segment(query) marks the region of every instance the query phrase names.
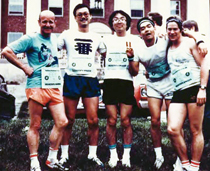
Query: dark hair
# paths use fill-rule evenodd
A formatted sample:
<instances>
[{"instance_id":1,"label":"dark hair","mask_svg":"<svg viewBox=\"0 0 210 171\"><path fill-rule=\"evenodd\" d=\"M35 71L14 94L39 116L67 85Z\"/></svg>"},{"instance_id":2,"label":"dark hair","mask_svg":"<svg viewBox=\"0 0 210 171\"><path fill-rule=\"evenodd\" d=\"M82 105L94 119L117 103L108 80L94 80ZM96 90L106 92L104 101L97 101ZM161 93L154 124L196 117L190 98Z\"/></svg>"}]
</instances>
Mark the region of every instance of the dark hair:
<instances>
[{"instance_id":1,"label":"dark hair","mask_svg":"<svg viewBox=\"0 0 210 171\"><path fill-rule=\"evenodd\" d=\"M91 10L90 9L87 5L83 4L80 4L76 5L73 11L73 14L76 18L76 11L81 8L88 8L90 14L91 14Z\"/></svg>"},{"instance_id":2,"label":"dark hair","mask_svg":"<svg viewBox=\"0 0 210 171\"><path fill-rule=\"evenodd\" d=\"M113 18L114 18L116 14L120 13L122 15L126 17L126 24L127 22L126 32L130 27L131 21L131 17L125 12L121 10L117 10L115 11L111 14L109 18L109 23L108 21L110 28L113 30L111 31L115 31L113 27Z\"/></svg>"},{"instance_id":3,"label":"dark hair","mask_svg":"<svg viewBox=\"0 0 210 171\"><path fill-rule=\"evenodd\" d=\"M139 32L140 34L140 26L142 23L147 21L150 22L153 26L154 28L155 25L153 21L154 20L149 19L151 18L145 17L143 17L140 19L139 20L137 23L137 29Z\"/></svg>"},{"instance_id":4,"label":"dark hair","mask_svg":"<svg viewBox=\"0 0 210 171\"><path fill-rule=\"evenodd\" d=\"M180 18L177 16L172 16L168 18L167 17L166 24L166 29L168 25L168 23L172 22L176 22L181 32L182 32L183 28L182 25L183 27L182 22L181 18Z\"/></svg>"},{"instance_id":5,"label":"dark hair","mask_svg":"<svg viewBox=\"0 0 210 171\"><path fill-rule=\"evenodd\" d=\"M194 27L196 32L199 31L198 25L196 21L192 20L185 20L183 23L183 27L185 28L192 29Z\"/></svg>"},{"instance_id":6,"label":"dark hair","mask_svg":"<svg viewBox=\"0 0 210 171\"><path fill-rule=\"evenodd\" d=\"M148 14L149 18L150 16L151 18L158 26L162 26L162 19L163 19L162 15L156 12L149 12Z\"/></svg>"}]
</instances>

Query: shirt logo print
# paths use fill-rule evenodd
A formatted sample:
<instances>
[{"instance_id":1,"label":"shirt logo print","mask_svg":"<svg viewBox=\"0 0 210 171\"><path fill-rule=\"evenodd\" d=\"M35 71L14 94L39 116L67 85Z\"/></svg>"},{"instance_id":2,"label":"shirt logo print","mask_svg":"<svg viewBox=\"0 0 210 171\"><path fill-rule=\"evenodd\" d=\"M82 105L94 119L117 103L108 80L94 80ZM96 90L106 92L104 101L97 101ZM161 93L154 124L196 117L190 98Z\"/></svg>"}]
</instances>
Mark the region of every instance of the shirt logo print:
<instances>
[{"instance_id":1,"label":"shirt logo print","mask_svg":"<svg viewBox=\"0 0 210 171\"><path fill-rule=\"evenodd\" d=\"M89 55L89 52L92 52L92 48L91 43L94 42L90 39L75 39L76 44L75 46L75 50L78 51L79 54Z\"/></svg>"}]
</instances>

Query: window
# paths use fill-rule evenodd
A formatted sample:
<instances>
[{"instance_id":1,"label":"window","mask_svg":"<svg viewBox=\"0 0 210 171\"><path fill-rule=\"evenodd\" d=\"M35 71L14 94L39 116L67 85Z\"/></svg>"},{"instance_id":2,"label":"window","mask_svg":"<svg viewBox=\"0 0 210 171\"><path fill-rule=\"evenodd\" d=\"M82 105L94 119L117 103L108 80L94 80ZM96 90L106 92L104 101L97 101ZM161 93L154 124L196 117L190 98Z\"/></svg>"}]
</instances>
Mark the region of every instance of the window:
<instances>
[{"instance_id":1,"label":"window","mask_svg":"<svg viewBox=\"0 0 210 171\"><path fill-rule=\"evenodd\" d=\"M144 0L132 0L130 1L131 11L131 17L134 18L139 18L144 16Z\"/></svg>"},{"instance_id":2,"label":"window","mask_svg":"<svg viewBox=\"0 0 210 171\"><path fill-rule=\"evenodd\" d=\"M104 0L90 0L90 9L93 17L100 17L98 18L104 17Z\"/></svg>"},{"instance_id":3,"label":"window","mask_svg":"<svg viewBox=\"0 0 210 171\"><path fill-rule=\"evenodd\" d=\"M62 17L63 15L63 0L49 0L48 2L49 6L49 10L50 10L55 13L55 16L58 17Z\"/></svg>"},{"instance_id":4,"label":"window","mask_svg":"<svg viewBox=\"0 0 210 171\"><path fill-rule=\"evenodd\" d=\"M23 33L21 32L8 32L7 39L7 44L11 43L16 40L20 38L22 35L23 37Z\"/></svg>"},{"instance_id":5,"label":"window","mask_svg":"<svg viewBox=\"0 0 210 171\"><path fill-rule=\"evenodd\" d=\"M180 7L180 1L178 0L171 0L170 3L170 14L172 15L176 15L181 16Z\"/></svg>"},{"instance_id":6,"label":"window","mask_svg":"<svg viewBox=\"0 0 210 171\"><path fill-rule=\"evenodd\" d=\"M24 14L24 0L9 0L9 6L8 15L12 15L23 16Z\"/></svg>"}]
</instances>

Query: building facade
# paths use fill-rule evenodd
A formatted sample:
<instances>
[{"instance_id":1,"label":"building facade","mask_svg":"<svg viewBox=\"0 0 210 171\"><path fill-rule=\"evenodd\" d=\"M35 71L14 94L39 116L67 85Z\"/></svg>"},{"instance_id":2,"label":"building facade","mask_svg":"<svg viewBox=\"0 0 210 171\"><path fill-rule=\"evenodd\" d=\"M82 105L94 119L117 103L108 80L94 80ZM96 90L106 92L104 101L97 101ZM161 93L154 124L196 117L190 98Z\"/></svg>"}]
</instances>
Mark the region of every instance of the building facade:
<instances>
[{"instance_id":1,"label":"building facade","mask_svg":"<svg viewBox=\"0 0 210 171\"><path fill-rule=\"evenodd\" d=\"M68 29L72 29L78 27L74 19L73 12L74 7L79 3L83 3L89 6L91 9L93 17L92 22L90 25L90 29L101 34L112 34L112 32L108 25L108 20L111 13L115 10L123 10L131 16L132 20L131 28L129 31L133 34L138 34L136 27L137 21L142 17L147 15L147 13L151 11L158 12L163 15L163 22L168 16L176 14L180 16L184 20L189 19L193 19L198 22L200 30L203 34L209 36L210 30L209 26L210 20L209 13L210 0L140 0L1 0L0 7L0 20L1 24L0 29L0 49L4 48L7 44L17 39L23 35L27 33L39 31L39 27L37 22L40 11L47 9L52 10L56 15L57 22L57 26L54 31L55 33L60 34L63 30ZM163 25L166 23L164 21Z\"/></svg>"}]
</instances>

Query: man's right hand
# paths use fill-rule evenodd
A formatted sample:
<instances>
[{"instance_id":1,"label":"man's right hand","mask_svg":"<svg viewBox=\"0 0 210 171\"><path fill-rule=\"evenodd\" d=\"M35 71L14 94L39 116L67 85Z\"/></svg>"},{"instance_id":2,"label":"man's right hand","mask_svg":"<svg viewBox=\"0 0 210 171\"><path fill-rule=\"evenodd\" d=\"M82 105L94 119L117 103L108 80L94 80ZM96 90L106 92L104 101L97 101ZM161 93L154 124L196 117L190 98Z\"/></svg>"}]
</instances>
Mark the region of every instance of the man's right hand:
<instances>
[{"instance_id":1,"label":"man's right hand","mask_svg":"<svg viewBox=\"0 0 210 171\"><path fill-rule=\"evenodd\" d=\"M127 48L126 51L127 57L130 59L134 57L134 52L132 48Z\"/></svg>"},{"instance_id":2,"label":"man's right hand","mask_svg":"<svg viewBox=\"0 0 210 171\"><path fill-rule=\"evenodd\" d=\"M22 69L26 75L30 77L33 73L34 72L33 68L27 65L24 65L22 68Z\"/></svg>"}]
</instances>

